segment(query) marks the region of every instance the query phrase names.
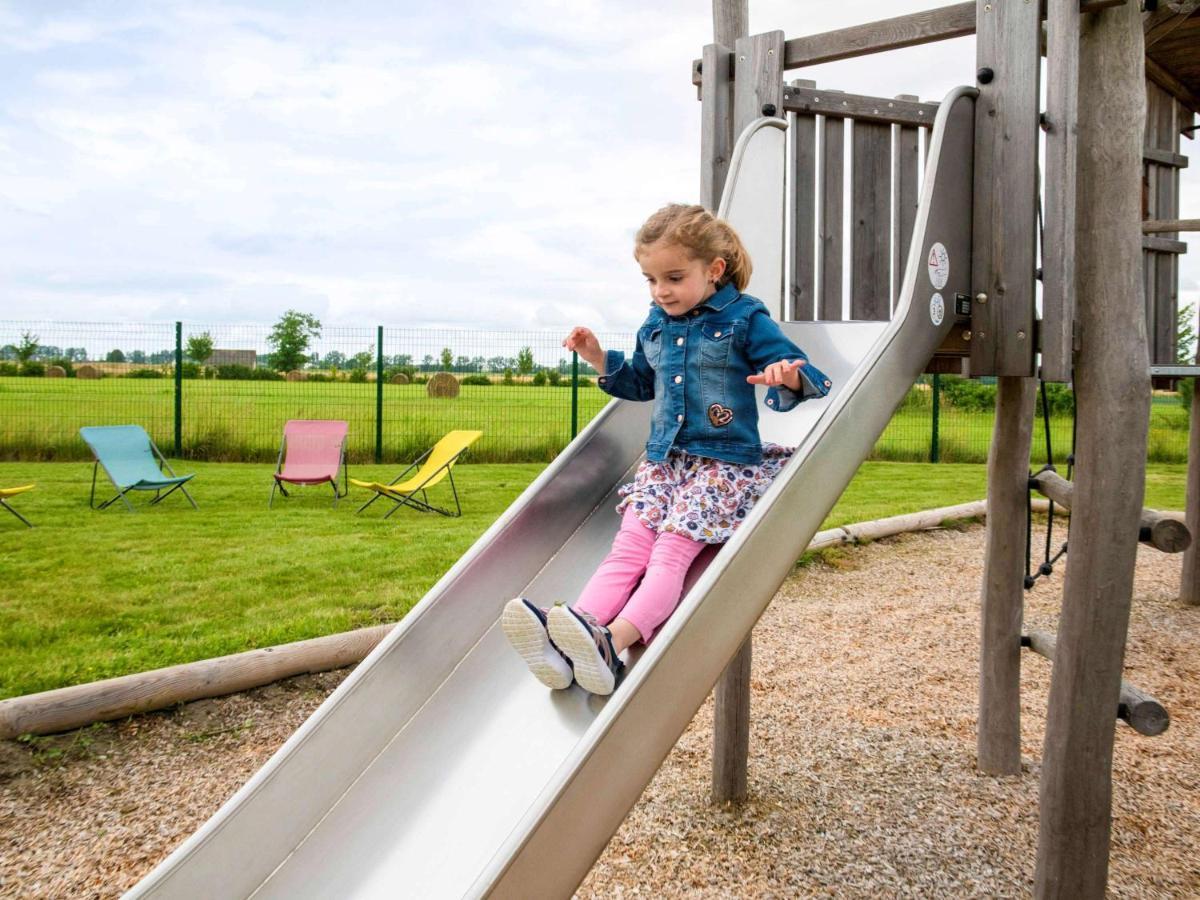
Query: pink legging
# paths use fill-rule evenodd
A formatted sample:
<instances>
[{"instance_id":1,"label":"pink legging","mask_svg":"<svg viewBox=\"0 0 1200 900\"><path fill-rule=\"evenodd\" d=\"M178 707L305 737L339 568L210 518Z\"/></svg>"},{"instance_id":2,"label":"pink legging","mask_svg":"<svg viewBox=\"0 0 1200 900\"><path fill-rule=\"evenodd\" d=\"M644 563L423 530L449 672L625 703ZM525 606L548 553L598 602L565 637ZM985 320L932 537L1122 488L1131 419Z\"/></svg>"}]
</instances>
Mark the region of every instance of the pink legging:
<instances>
[{"instance_id":1,"label":"pink legging","mask_svg":"<svg viewBox=\"0 0 1200 900\"><path fill-rule=\"evenodd\" d=\"M590 614L605 626L620 617L632 624L646 642L674 610L681 597L685 577L692 562L706 545L674 532L656 533L641 523L631 507L626 507L621 525L609 553L586 585L575 608Z\"/></svg>"}]
</instances>

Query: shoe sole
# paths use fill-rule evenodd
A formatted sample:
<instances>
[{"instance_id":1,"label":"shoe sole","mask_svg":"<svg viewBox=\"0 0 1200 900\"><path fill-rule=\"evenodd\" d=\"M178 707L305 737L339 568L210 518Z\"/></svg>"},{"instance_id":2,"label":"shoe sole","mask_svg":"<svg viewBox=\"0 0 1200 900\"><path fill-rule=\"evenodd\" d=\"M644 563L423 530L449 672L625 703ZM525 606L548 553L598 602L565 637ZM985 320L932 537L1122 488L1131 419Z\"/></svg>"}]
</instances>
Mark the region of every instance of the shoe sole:
<instances>
[{"instance_id":1,"label":"shoe sole","mask_svg":"<svg viewBox=\"0 0 1200 900\"><path fill-rule=\"evenodd\" d=\"M572 615L566 607L555 606L548 614L548 629L551 638L573 662L575 681L588 692L598 695L610 695L615 686L615 675L606 664L589 629Z\"/></svg>"},{"instance_id":2,"label":"shoe sole","mask_svg":"<svg viewBox=\"0 0 1200 900\"><path fill-rule=\"evenodd\" d=\"M569 687L573 680L573 673L569 664L549 641L546 630L537 616L519 598L506 603L501 621L503 631L509 642L521 657L535 677L543 684L552 689L560 690Z\"/></svg>"}]
</instances>

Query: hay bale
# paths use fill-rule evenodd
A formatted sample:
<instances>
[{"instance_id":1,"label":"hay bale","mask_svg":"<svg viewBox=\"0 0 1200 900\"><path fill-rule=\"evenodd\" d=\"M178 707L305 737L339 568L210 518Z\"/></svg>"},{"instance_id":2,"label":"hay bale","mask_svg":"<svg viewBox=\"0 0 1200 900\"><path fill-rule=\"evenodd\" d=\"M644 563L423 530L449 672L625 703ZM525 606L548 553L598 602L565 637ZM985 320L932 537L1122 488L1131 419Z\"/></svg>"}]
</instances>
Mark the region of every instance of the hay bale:
<instances>
[{"instance_id":1,"label":"hay bale","mask_svg":"<svg viewBox=\"0 0 1200 900\"><path fill-rule=\"evenodd\" d=\"M63 367L55 365L50 365L46 367L45 377L50 378L66 378L66 371Z\"/></svg>"},{"instance_id":2,"label":"hay bale","mask_svg":"<svg viewBox=\"0 0 1200 900\"><path fill-rule=\"evenodd\" d=\"M89 364L85 364L76 368L76 379L100 379L103 374L101 370L95 366Z\"/></svg>"},{"instance_id":3,"label":"hay bale","mask_svg":"<svg viewBox=\"0 0 1200 900\"><path fill-rule=\"evenodd\" d=\"M408 375L402 372L393 375L390 379L390 383L394 385L407 385L411 383L411 381Z\"/></svg>"},{"instance_id":4,"label":"hay bale","mask_svg":"<svg viewBox=\"0 0 1200 900\"><path fill-rule=\"evenodd\" d=\"M286 380L290 382L296 382L305 381L307 378L307 373L300 370L293 370L286 373Z\"/></svg>"},{"instance_id":5,"label":"hay bale","mask_svg":"<svg viewBox=\"0 0 1200 900\"><path fill-rule=\"evenodd\" d=\"M452 375L446 372L439 372L430 377L427 383L427 393L429 397L446 398L452 398L457 397L460 391L459 381Z\"/></svg>"}]
</instances>

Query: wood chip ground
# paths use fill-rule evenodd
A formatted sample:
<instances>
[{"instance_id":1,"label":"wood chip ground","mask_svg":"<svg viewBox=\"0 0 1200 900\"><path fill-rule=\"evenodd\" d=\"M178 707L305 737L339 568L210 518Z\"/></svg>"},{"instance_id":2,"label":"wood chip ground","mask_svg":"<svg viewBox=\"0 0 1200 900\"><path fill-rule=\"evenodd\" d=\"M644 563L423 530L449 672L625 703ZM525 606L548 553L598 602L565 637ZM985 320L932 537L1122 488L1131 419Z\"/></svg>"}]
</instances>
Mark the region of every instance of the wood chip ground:
<instances>
[{"instance_id":1,"label":"wood chip ground","mask_svg":"<svg viewBox=\"0 0 1200 900\"><path fill-rule=\"evenodd\" d=\"M1031 893L1037 834L1037 777L1051 664L1028 653L1023 660L1023 774L1001 779L981 776L974 765L978 607L983 529L903 536L839 553L790 577L755 631L749 801L739 806L709 806L712 700L703 707L578 891L580 897L1025 897ZM0 895L5 897L116 898L187 836L260 766L345 675L337 672L294 679L246 693L27 743L0 742ZM1200 610L1178 604L1179 558L1141 549L1126 660L1126 678L1163 700L1173 720L1165 735L1146 739L1119 723L1116 732L1110 895L1123 898L1200 898ZM1028 595L1027 628L1054 630L1065 565Z\"/></svg>"}]
</instances>

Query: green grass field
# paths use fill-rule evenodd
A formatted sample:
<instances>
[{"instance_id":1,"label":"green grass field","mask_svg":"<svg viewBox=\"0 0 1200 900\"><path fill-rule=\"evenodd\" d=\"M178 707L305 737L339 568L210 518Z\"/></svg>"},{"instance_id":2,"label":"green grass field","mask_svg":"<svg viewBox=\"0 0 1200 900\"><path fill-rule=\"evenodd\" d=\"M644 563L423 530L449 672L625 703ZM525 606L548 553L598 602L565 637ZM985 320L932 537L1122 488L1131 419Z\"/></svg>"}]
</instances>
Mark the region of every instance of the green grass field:
<instances>
[{"instance_id":1,"label":"green grass field","mask_svg":"<svg viewBox=\"0 0 1200 900\"><path fill-rule=\"evenodd\" d=\"M387 522L375 515L354 516L356 493L331 510L328 491L310 489L268 511L270 465L178 462L176 471L198 473L191 486L201 509L193 511L179 495L162 504L130 514L117 505L101 513L87 507L92 466L82 463L0 463L0 486L36 482L37 489L12 501L38 526L31 530L0 510L0 697L12 696L399 620L542 469L539 464L465 465L455 469L464 500L464 517L456 520L402 509ZM825 523L826 527L982 498L987 476L981 465L867 462ZM1181 508L1184 501L1185 466L1153 465L1147 477L1147 506ZM395 466L359 467L364 478L395 475Z\"/></svg>"},{"instance_id":2,"label":"green grass field","mask_svg":"<svg viewBox=\"0 0 1200 900\"><path fill-rule=\"evenodd\" d=\"M376 430L376 386L372 383L324 383L249 381L184 380L182 398L183 457L213 461L263 461L276 459L284 422L293 418L345 419L350 422L349 454L352 462L373 462ZM463 386L457 399L428 398L424 385L384 385L383 442L385 461L411 460L451 429L479 429L485 434L470 451L475 462L550 461L571 439L571 390L566 387L535 387L524 385ZM97 380L2 377L0 387L0 458L11 460L86 460L92 456L77 434L82 425L138 423L147 428L164 453L170 453L174 439L174 382L167 379L112 378ZM593 385L579 388L578 426L582 428L610 398Z\"/></svg>"},{"instance_id":3,"label":"green grass field","mask_svg":"<svg viewBox=\"0 0 1200 900\"><path fill-rule=\"evenodd\" d=\"M263 461L276 459L283 423L290 418L330 418L350 421L350 459L357 464L375 460L375 384L185 380L182 391L183 457L211 461ZM388 385L384 385L383 444L385 462L412 459L451 428L480 429L485 435L471 450L474 462L547 462L570 441L571 391L567 387L464 386L458 399L429 399L423 385ZM54 460L91 459L77 432L82 425L139 423L148 429L165 454L171 452L174 438L174 382L120 378L99 380L1 377L0 390L0 460ZM874 460L927 461L930 457L931 416L928 397L915 392L909 396L926 404L906 403L896 414L874 449ZM942 462L985 462L992 431L993 413L960 410L943 404L939 425ZM1148 458L1155 462L1186 462L1188 416L1176 401L1152 405ZM578 422L581 429L609 398L591 385L579 390ZM1071 447L1071 419L1058 416L1050 422L1056 460L1064 460ZM1033 458L1041 462L1045 455L1041 420L1035 423Z\"/></svg>"}]
</instances>

